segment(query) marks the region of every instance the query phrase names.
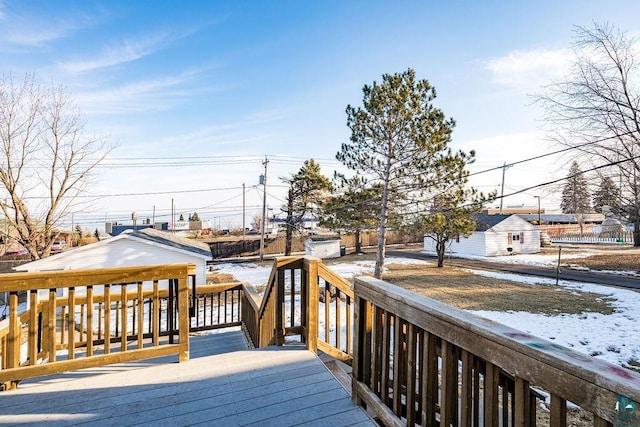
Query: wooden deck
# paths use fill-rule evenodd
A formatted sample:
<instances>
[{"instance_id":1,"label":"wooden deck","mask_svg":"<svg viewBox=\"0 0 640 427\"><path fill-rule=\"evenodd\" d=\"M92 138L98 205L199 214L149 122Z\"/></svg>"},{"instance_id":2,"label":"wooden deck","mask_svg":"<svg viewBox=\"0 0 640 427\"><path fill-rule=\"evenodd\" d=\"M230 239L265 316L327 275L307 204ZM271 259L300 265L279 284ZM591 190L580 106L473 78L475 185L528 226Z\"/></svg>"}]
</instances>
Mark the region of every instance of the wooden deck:
<instances>
[{"instance_id":1,"label":"wooden deck","mask_svg":"<svg viewBox=\"0 0 640 427\"><path fill-rule=\"evenodd\" d=\"M177 356L71 372L22 382L17 390L5 392L0 395L0 424L5 425L124 425L193 425L198 424L228 426L261 425L286 426L302 425L333 426L376 426L362 409L355 406L344 389L315 354L300 347L268 347L263 349L249 350L241 331L191 337L191 359L184 363L177 363Z\"/></svg>"}]
</instances>

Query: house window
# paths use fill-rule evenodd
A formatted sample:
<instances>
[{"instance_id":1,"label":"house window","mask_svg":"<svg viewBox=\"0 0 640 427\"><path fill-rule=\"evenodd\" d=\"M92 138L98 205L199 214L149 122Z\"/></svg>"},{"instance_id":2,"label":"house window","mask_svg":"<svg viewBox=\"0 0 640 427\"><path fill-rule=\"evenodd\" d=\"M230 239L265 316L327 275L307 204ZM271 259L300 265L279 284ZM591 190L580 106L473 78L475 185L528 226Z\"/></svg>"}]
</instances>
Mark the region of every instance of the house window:
<instances>
[{"instance_id":1,"label":"house window","mask_svg":"<svg viewBox=\"0 0 640 427\"><path fill-rule=\"evenodd\" d=\"M520 244L524 244L524 232L520 232L519 238L520 242Z\"/></svg>"},{"instance_id":2,"label":"house window","mask_svg":"<svg viewBox=\"0 0 640 427\"><path fill-rule=\"evenodd\" d=\"M511 245L513 241L513 237L512 233L508 233L508 244Z\"/></svg>"}]
</instances>

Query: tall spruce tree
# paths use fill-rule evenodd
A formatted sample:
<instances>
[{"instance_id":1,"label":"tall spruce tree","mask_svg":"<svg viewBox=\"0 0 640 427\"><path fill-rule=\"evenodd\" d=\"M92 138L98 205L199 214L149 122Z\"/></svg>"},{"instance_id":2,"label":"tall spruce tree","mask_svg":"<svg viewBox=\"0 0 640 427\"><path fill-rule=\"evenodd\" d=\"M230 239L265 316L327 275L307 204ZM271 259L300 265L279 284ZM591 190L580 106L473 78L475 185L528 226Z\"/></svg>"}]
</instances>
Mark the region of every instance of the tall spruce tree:
<instances>
[{"instance_id":1,"label":"tall spruce tree","mask_svg":"<svg viewBox=\"0 0 640 427\"><path fill-rule=\"evenodd\" d=\"M587 180L584 176L577 162L574 160L570 168L562 194L561 208L564 213L577 214L583 214L591 211L590 194Z\"/></svg>"},{"instance_id":2,"label":"tall spruce tree","mask_svg":"<svg viewBox=\"0 0 640 427\"><path fill-rule=\"evenodd\" d=\"M414 70L408 68L407 72L383 75L381 84L377 82L363 87L363 107L347 106L347 125L351 131L350 142L342 144L341 149L336 156L344 165L381 187L380 210L378 224L379 235L374 276L380 279L385 257L386 231L390 210L401 210L423 200L427 194L461 172L451 165L459 164L458 160L472 158L461 152L454 152L448 147L455 122L432 104L436 97L435 88L426 80L417 80Z\"/></svg>"},{"instance_id":3,"label":"tall spruce tree","mask_svg":"<svg viewBox=\"0 0 640 427\"><path fill-rule=\"evenodd\" d=\"M620 201L619 188L615 183L611 177L605 176L601 180L599 186L594 193L593 198L593 206L595 211L599 213L604 213L603 211L605 207L610 212L615 215L619 215L621 212L621 205Z\"/></svg>"}]
</instances>

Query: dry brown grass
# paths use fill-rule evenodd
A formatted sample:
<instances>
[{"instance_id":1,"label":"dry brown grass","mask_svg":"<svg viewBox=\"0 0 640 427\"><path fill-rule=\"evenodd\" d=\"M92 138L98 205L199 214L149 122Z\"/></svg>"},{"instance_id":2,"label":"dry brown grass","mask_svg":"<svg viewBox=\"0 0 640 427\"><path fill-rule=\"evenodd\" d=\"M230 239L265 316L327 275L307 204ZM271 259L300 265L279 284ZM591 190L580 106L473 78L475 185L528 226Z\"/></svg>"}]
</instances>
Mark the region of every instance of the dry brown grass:
<instances>
[{"instance_id":1,"label":"dry brown grass","mask_svg":"<svg viewBox=\"0 0 640 427\"><path fill-rule=\"evenodd\" d=\"M595 255L583 258L573 259L568 262L572 265L577 265L595 270L622 271L636 272L640 273L640 254L634 253L607 253L609 254Z\"/></svg>"},{"instance_id":2,"label":"dry brown grass","mask_svg":"<svg viewBox=\"0 0 640 427\"><path fill-rule=\"evenodd\" d=\"M578 314L586 312L596 312L610 315L614 310L610 303L613 299L601 295L560 287L538 284L532 285L480 276L467 271L447 266L438 269L433 262L423 264L385 264L389 271L383 274L383 279L404 288L459 308L471 310L506 311L524 311L549 315L568 314ZM337 263L376 259L374 252L361 255L352 255L325 262L329 265Z\"/></svg>"},{"instance_id":3,"label":"dry brown grass","mask_svg":"<svg viewBox=\"0 0 640 427\"><path fill-rule=\"evenodd\" d=\"M612 298L597 294L560 287L540 284L533 285L480 276L467 271L447 266L438 269L433 262L418 264L386 264L387 272L383 275L383 279L411 291L427 296L456 307L469 310L506 311L523 311L548 315L575 314L594 312L609 314L613 313ZM632 257L640 261L640 254L636 253L623 254L618 251L602 255L570 260L572 264L581 265L580 263L608 259L610 263L616 260L625 260ZM375 260L375 252L358 255L352 254L336 259L324 261L328 265ZM232 275L212 272L207 275L209 283L223 283L236 280Z\"/></svg>"},{"instance_id":4,"label":"dry brown grass","mask_svg":"<svg viewBox=\"0 0 640 427\"><path fill-rule=\"evenodd\" d=\"M476 275L470 272L450 267L437 268L434 264L424 265L408 265L388 264L389 271L383 275L383 279L409 290L438 300L453 306L469 310L510 311L524 311L552 315L564 313L571 314L579 314L585 312L596 312L610 315L614 310L610 303L612 299L596 294L559 287L539 284L531 285Z\"/></svg>"}]
</instances>

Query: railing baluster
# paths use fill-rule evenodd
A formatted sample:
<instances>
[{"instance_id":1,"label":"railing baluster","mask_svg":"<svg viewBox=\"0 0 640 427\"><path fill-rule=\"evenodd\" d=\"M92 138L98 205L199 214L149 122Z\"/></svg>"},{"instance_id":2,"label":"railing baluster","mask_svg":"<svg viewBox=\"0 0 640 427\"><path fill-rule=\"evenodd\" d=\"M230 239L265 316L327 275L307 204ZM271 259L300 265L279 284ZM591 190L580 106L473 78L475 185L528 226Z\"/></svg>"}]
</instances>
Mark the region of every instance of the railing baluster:
<instances>
[{"instance_id":1,"label":"railing baluster","mask_svg":"<svg viewBox=\"0 0 640 427\"><path fill-rule=\"evenodd\" d=\"M461 352L462 367L461 376L461 393L460 404L461 410L460 425L464 427L470 427L472 424L472 415L473 403L472 399L473 385L473 355L469 352L463 349Z\"/></svg>"},{"instance_id":2,"label":"railing baluster","mask_svg":"<svg viewBox=\"0 0 640 427\"><path fill-rule=\"evenodd\" d=\"M436 422L435 414L436 414L437 391L438 371L436 347L436 337L432 334L425 331L422 349L424 362L422 383L422 398L423 418L421 424L424 426L433 426Z\"/></svg>"},{"instance_id":3,"label":"railing baluster","mask_svg":"<svg viewBox=\"0 0 640 427\"><path fill-rule=\"evenodd\" d=\"M153 280L153 330L152 343L155 348L159 345L160 321L160 314L161 316L159 293L159 285L157 280Z\"/></svg>"},{"instance_id":4,"label":"railing baluster","mask_svg":"<svg viewBox=\"0 0 640 427\"><path fill-rule=\"evenodd\" d=\"M60 343L63 347L65 345L67 336L67 307L63 305L61 306L60 325Z\"/></svg>"},{"instance_id":5,"label":"railing baluster","mask_svg":"<svg viewBox=\"0 0 640 427\"><path fill-rule=\"evenodd\" d=\"M407 425L413 426L415 423L416 415L415 400L416 394L415 390L416 384L416 331L412 323L408 323L407 332L407 346L406 350L407 354L406 395L406 413Z\"/></svg>"},{"instance_id":6,"label":"railing baluster","mask_svg":"<svg viewBox=\"0 0 640 427\"><path fill-rule=\"evenodd\" d=\"M402 326L402 322L399 317L395 316L394 318L393 333L393 358L390 362L392 369L393 375L391 384L393 389L391 399L392 397L393 409L394 413L400 418L402 414L401 405L402 407L402 388L403 384L401 378L401 372L403 363L402 334L401 330Z\"/></svg>"},{"instance_id":7,"label":"railing baluster","mask_svg":"<svg viewBox=\"0 0 640 427\"><path fill-rule=\"evenodd\" d=\"M49 290L48 311L48 323L47 327L48 331L48 349L47 347L49 361L53 362L56 361L57 355L57 341L56 337L57 321L56 313L57 309L56 304L56 300L57 296L55 287Z\"/></svg>"},{"instance_id":8,"label":"railing baluster","mask_svg":"<svg viewBox=\"0 0 640 427\"><path fill-rule=\"evenodd\" d=\"M490 427L498 426L498 377L499 373L497 368L491 363L486 364L484 379L484 416L485 426Z\"/></svg>"},{"instance_id":9,"label":"railing baluster","mask_svg":"<svg viewBox=\"0 0 640 427\"><path fill-rule=\"evenodd\" d=\"M68 325L68 359L72 361L75 357L75 288L71 286L68 290L68 297L67 301L68 305L68 315L67 319Z\"/></svg>"},{"instance_id":10,"label":"railing baluster","mask_svg":"<svg viewBox=\"0 0 640 427\"><path fill-rule=\"evenodd\" d=\"M137 306L138 312L138 322L137 333L138 348L141 349L144 347L144 306L143 283L138 281L137 290L137 301L134 307L134 313Z\"/></svg>"},{"instance_id":11,"label":"railing baluster","mask_svg":"<svg viewBox=\"0 0 640 427\"><path fill-rule=\"evenodd\" d=\"M521 378L517 377L515 379L515 385L513 397L515 403L514 416L514 426L518 427L523 426L529 421L531 416L529 383Z\"/></svg>"},{"instance_id":12,"label":"railing baluster","mask_svg":"<svg viewBox=\"0 0 640 427\"><path fill-rule=\"evenodd\" d=\"M38 314L39 314L37 298L37 290L31 290L29 293L29 303L30 309L29 316L28 339L28 349L29 365L37 365L37 356L38 352L37 343L38 343L37 336L39 331L38 324Z\"/></svg>"},{"instance_id":13,"label":"railing baluster","mask_svg":"<svg viewBox=\"0 0 640 427\"><path fill-rule=\"evenodd\" d=\"M373 392L382 399L382 360L383 336L382 332L384 329L384 315L383 310L376 306L373 306L374 315L373 332L373 364L372 368L373 372L372 379L370 386Z\"/></svg>"},{"instance_id":14,"label":"railing baluster","mask_svg":"<svg viewBox=\"0 0 640 427\"><path fill-rule=\"evenodd\" d=\"M93 326L94 322L93 318L94 312L93 289L93 286L88 286L86 290L87 306L87 319L86 332L87 352L87 356L93 356Z\"/></svg>"},{"instance_id":15,"label":"railing baluster","mask_svg":"<svg viewBox=\"0 0 640 427\"><path fill-rule=\"evenodd\" d=\"M441 380L440 403L440 426L444 426L457 425L457 411L455 411L455 402L457 402L458 379L457 358L454 356L455 352L453 346L450 342L443 340L441 346Z\"/></svg>"},{"instance_id":16,"label":"railing baluster","mask_svg":"<svg viewBox=\"0 0 640 427\"><path fill-rule=\"evenodd\" d=\"M104 349L104 353L109 355L110 351L111 324L111 301L110 284L105 284L104 287Z\"/></svg>"},{"instance_id":17,"label":"railing baluster","mask_svg":"<svg viewBox=\"0 0 640 427\"><path fill-rule=\"evenodd\" d=\"M550 415L550 427L566 427L567 423L566 416L566 400L559 397L557 395L551 394Z\"/></svg>"}]
</instances>

